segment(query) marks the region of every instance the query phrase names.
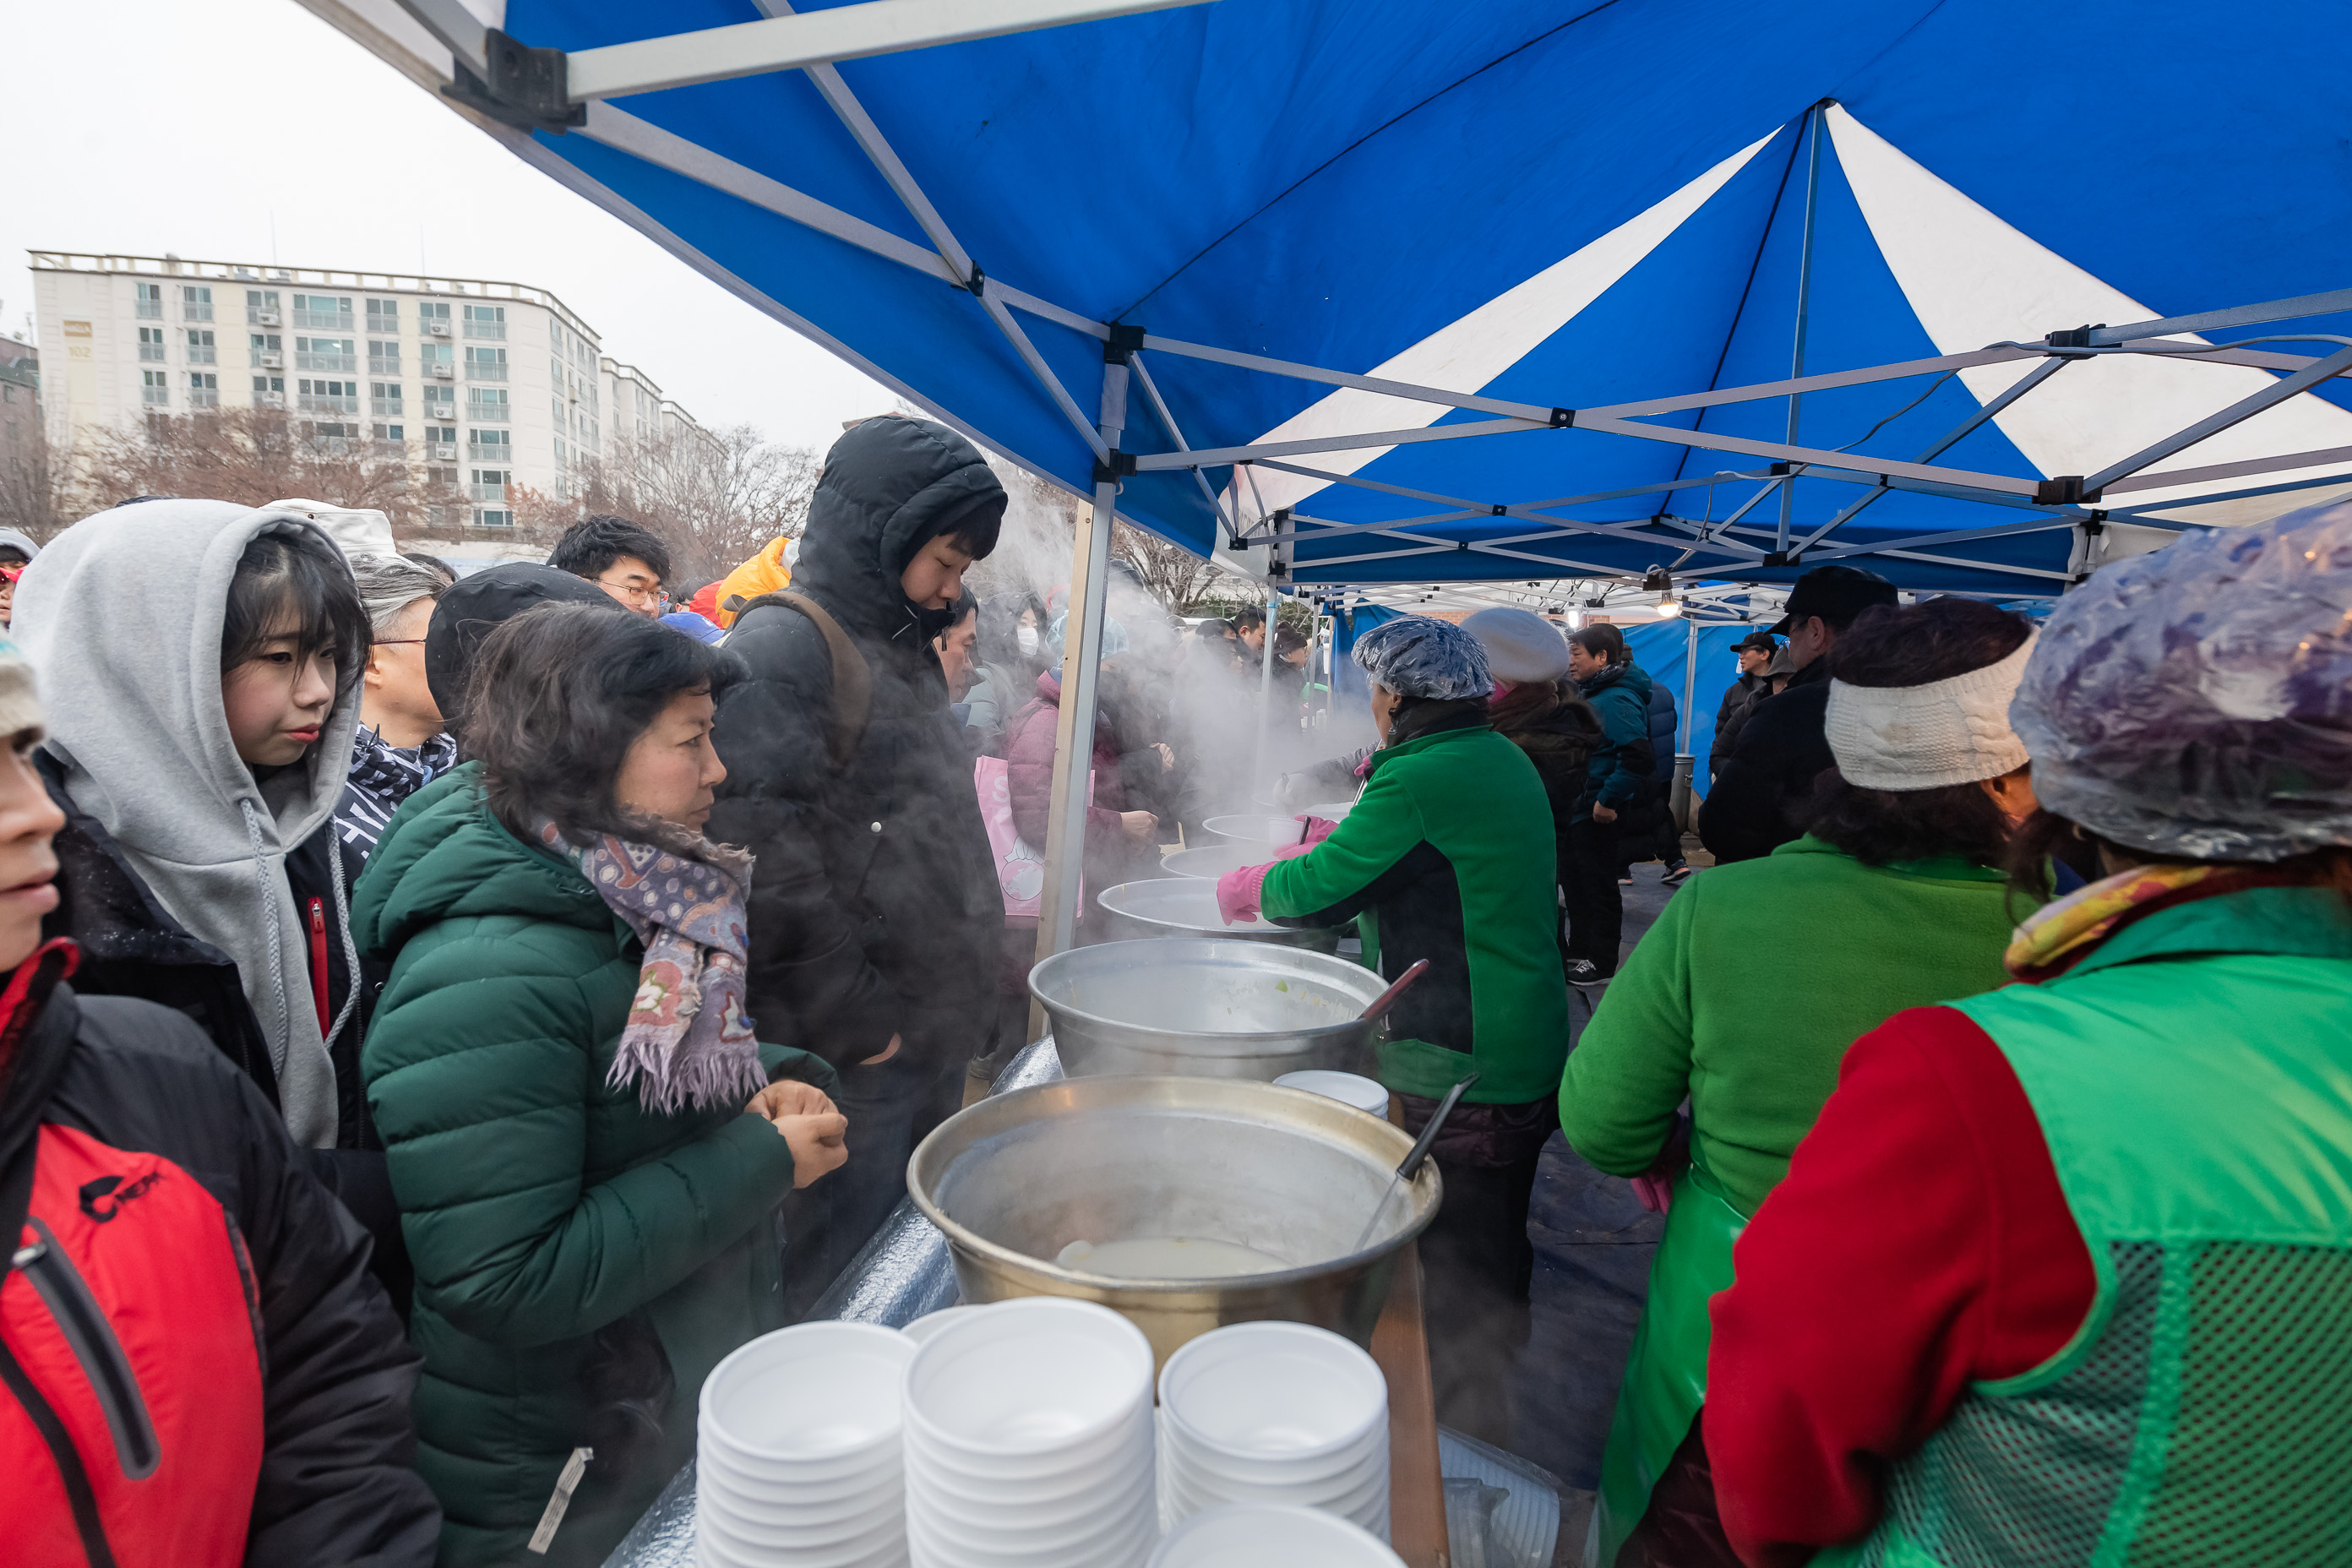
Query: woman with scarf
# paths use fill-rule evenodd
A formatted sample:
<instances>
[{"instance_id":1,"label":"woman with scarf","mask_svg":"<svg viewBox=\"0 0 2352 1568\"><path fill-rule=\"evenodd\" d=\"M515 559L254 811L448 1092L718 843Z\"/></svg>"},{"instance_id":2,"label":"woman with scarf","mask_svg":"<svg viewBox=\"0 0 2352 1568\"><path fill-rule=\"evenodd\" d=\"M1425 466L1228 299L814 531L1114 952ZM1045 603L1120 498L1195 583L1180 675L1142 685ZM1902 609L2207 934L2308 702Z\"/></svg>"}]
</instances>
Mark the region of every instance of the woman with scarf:
<instances>
[{"instance_id":1,"label":"woman with scarf","mask_svg":"<svg viewBox=\"0 0 2352 1568\"><path fill-rule=\"evenodd\" d=\"M1853 1045L1817 1124L1737 1248L1737 1283L1715 1300L1705 1439L1724 1530L1747 1563L2345 1563L2343 1458L2352 1446L2352 509L2334 507L2200 534L2101 571L2055 604L2009 713L2032 758L2041 812L2019 837L2015 857L2031 879L2057 839L2090 845L2106 876L2027 920L2005 956L2016 983L1948 1005L1902 1012Z\"/></svg>"},{"instance_id":2,"label":"woman with scarf","mask_svg":"<svg viewBox=\"0 0 2352 1568\"><path fill-rule=\"evenodd\" d=\"M762 1043L742 1007L748 858L701 837L722 769L709 742L713 704L740 675L733 658L643 618L570 605L540 606L502 624L482 645L465 704L471 761L421 790L377 845L354 910L365 944L392 967L362 1061L417 1277L411 1336L424 1355L417 1465L444 1507L443 1564L505 1562L528 1546L550 1563L598 1563L693 1450L696 1402L705 1374L731 1349L783 1323L775 1210L787 1194L842 1163L844 1122L825 1093L833 1072L808 1054Z\"/></svg>"},{"instance_id":3,"label":"woman with scarf","mask_svg":"<svg viewBox=\"0 0 2352 1568\"><path fill-rule=\"evenodd\" d=\"M1453 1085L1475 1077L1433 1148L1445 1179L1445 1204L1421 1242L1438 1419L1507 1449L1511 1358L1526 1339L1533 1256L1526 1225L1539 1149L1557 1123L1556 1094L1569 1037L1566 994L1556 942L1552 816L1536 764L1490 725L1488 696L1496 684L1484 648L1465 629L1417 616L1381 624L1358 639L1352 656L1371 679L1371 714L1382 741L1352 812L1340 823L1309 822L1307 844L1267 865L1237 869L1218 882L1219 905L1229 923L1260 912L1277 924L1324 927L1357 921L1366 963L1391 981L1422 959L1432 966L1391 1009L1377 1069L1417 1136Z\"/></svg>"},{"instance_id":4,"label":"woman with scarf","mask_svg":"<svg viewBox=\"0 0 2352 1568\"><path fill-rule=\"evenodd\" d=\"M2024 748L2004 717L2033 641L2025 617L1977 601L1944 598L1910 607L1866 609L1832 651L1826 733L1837 764L1811 802L1811 833L1768 856L1716 869L1672 898L1598 1005L1570 1058L1559 1095L1562 1130L1575 1152L1604 1173L1640 1178L1668 1216L1603 1458L1592 1568L1719 1563L1695 1418L1706 1391L1707 1299L1730 1280L1734 1239L1772 1191L1836 1082L1839 1063L1852 1042L1902 1009L1968 995L2000 984L2000 957L2018 910L2001 870L2017 822L2034 808Z\"/></svg>"}]
</instances>

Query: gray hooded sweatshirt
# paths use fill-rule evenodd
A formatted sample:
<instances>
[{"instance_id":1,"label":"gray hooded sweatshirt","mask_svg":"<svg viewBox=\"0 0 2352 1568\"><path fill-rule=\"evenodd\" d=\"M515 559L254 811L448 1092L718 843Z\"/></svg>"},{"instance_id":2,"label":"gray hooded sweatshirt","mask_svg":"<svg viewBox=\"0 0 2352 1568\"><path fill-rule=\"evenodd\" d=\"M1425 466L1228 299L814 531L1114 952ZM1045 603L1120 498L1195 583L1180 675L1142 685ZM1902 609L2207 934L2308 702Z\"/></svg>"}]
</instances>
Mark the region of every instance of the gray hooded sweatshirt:
<instances>
[{"instance_id":1,"label":"gray hooded sweatshirt","mask_svg":"<svg viewBox=\"0 0 2352 1568\"><path fill-rule=\"evenodd\" d=\"M244 549L257 534L281 533L342 566L342 556L315 526L302 519L219 501L160 500L99 513L62 531L26 571L15 595L13 637L34 664L47 705L47 748L63 765L68 795L111 834L118 849L181 925L233 958L272 1056L285 1122L298 1144L331 1148L337 1134L336 1079L308 981L307 943L284 868L285 857L329 820L341 792L359 713L357 683L338 700L307 758L260 785L235 751L224 710L220 661L226 595Z\"/></svg>"}]
</instances>

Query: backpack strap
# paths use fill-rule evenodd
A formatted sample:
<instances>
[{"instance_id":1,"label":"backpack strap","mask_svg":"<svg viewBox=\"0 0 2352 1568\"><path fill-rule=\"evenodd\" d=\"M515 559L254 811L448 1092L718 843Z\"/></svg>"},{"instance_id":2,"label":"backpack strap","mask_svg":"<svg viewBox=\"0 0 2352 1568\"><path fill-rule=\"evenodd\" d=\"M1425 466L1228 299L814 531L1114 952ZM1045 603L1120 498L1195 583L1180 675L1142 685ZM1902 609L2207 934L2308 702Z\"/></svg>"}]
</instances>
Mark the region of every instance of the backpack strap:
<instances>
[{"instance_id":1,"label":"backpack strap","mask_svg":"<svg viewBox=\"0 0 2352 1568\"><path fill-rule=\"evenodd\" d=\"M870 718L872 684L871 670L861 652L835 618L813 599L790 590L781 590L748 600L738 613L738 622L754 607L773 604L797 611L814 625L826 643L831 668L832 687L828 725L827 750L835 770L845 768L859 748Z\"/></svg>"}]
</instances>

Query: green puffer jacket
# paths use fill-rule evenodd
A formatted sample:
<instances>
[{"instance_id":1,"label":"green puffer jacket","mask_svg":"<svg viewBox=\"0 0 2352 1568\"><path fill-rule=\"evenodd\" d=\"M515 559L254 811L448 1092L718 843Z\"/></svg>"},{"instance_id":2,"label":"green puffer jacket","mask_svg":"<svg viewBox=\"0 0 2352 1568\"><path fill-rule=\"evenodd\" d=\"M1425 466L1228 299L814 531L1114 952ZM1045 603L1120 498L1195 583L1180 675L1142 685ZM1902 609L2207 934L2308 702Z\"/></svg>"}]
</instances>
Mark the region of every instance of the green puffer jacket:
<instances>
[{"instance_id":1,"label":"green puffer jacket","mask_svg":"<svg viewBox=\"0 0 2352 1568\"><path fill-rule=\"evenodd\" d=\"M782 1325L781 1266L772 1214L793 1183L789 1148L770 1123L732 1108L657 1116L605 1080L639 974L641 945L569 862L525 844L494 819L478 795L478 766L467 765L418 791L390 823L353 893L353 928L362 947L393 965L362 1056L370 1103L383 1137L416 1281L410 1334L425 1360L416 1395L417 1466L446 1510L441 1563L599 1563L692 1450L697 1395L710 1367L743 1342ZM574 1447L601 1446L545 1557L520 1557ZM832 1069L803 1052L762 1047L769 1073L832 1087ZM618 1401L649 1398L660 1435L619 1445Z\"/></svg>"}]
</instances>

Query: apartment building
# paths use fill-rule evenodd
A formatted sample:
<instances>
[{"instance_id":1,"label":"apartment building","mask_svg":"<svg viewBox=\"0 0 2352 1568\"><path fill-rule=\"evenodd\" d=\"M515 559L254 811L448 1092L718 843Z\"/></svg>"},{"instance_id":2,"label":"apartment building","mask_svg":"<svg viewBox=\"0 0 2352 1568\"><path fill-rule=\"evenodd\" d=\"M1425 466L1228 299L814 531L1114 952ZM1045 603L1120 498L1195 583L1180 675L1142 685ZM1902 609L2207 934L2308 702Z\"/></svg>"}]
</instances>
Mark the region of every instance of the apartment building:
<instances>
[{"instance_id":1,"label":"apartment building","mask_svg":"<svg viewBox=\"0 0 2352 1568\"><path fill-rule=\"evenodd\" d=\"M38 353L35 346L10 335L0 334L0 470L30 458L35 447L35 432L40 422L40 389Z\"/></svg>"},{"instance_id":2,"label":"apartment building","mask_svg":"<svg viewBox=\"0 0 2352 1568\"><path fill-rule=\"evenodd\" d=\"M569 494L578 465L625 445L699 426L641 370L603 354L599 335L548 289L509 282L243 263L35 250L31 254L39 342L53 348L43 408L51 441L68 449L80 430L121 426L149 415L254 407L285 410L308 438L404 459L428 482L459 487L471 501L471 527L511 525L510 486Z\"/></svg>"}]
</instances>

